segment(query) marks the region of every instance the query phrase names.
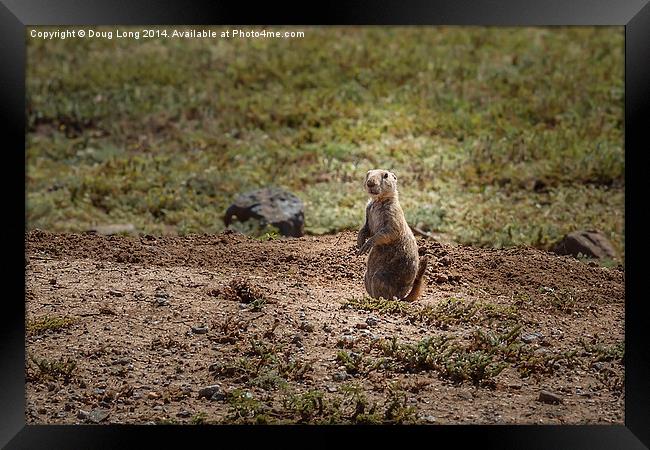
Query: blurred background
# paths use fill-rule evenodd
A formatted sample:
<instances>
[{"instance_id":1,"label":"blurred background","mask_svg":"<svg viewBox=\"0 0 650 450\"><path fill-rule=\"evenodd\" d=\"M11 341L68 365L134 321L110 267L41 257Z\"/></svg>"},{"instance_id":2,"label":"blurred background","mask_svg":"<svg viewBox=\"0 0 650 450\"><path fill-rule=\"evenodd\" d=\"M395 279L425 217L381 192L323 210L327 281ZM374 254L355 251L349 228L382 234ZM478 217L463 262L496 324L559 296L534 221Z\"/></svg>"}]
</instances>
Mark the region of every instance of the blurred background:
<instances>
[{"instance_id":1,"label":"blurred background","mask_svg":"<svg viewBox=\"0 0 650 450\"><path fill-rule=\"evenodd\" d=\"M312 235L360 228L367 198L361 183L367 169L388 168L398 175L401 202L409 223L446 240L464 244L495 247L530 245L546 249L570 231L597 228L609 238L620 256L624 256L624 31L622 27L522 28L470 27L272 27L264 28L271 31L304 30L305 38L277 39L38 39L27 36L27 150L27 227L58 231L83 231L98 225L131 224L137 232L153 234L217 233L224 228L223 215L237 193L269 185L281 186L299 196L305 204L305 232Z\"/></svg>"}]
</instances>

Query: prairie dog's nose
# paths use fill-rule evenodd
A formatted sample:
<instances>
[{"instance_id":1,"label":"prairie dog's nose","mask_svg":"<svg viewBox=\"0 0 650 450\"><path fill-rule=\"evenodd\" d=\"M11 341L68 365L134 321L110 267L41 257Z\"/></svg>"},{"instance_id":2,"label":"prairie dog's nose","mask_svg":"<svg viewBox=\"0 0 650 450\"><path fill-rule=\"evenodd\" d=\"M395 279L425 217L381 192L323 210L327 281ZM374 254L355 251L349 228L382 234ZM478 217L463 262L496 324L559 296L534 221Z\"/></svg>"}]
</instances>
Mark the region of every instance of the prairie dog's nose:
<instances>
[{"instance_id":1,"label":"prairie dog's nose","mask_svg":"<svg viewBox=\"0 0 650 450\"><path fill-rule=\"evenodd\" d=\"M377 184L376 180L372 179L369 179L366 184L367 184L368 187L373 187L377 186Z\"/></svg>"}]
</instances>

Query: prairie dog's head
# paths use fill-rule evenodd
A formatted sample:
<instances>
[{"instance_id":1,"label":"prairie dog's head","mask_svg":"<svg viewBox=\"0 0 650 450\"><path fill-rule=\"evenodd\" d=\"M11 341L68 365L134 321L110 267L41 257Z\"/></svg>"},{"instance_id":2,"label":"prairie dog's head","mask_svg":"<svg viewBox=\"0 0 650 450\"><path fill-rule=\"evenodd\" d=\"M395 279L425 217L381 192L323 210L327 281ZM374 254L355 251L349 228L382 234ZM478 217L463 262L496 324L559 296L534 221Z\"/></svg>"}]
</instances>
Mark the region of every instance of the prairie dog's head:
<instances>
[{"instance_id":1,"label":"prairie dog's head","mask_svg":"<svg viewBox=\"0 0 650 450\"><path fill-rule=\"evenodd\" d=\"M381 169L375 169L367 172L364 184L367 192L374 198L380 198L395 197L397 194L397 178L395 174L387 170Z\"/></svg>"}]
</instances>

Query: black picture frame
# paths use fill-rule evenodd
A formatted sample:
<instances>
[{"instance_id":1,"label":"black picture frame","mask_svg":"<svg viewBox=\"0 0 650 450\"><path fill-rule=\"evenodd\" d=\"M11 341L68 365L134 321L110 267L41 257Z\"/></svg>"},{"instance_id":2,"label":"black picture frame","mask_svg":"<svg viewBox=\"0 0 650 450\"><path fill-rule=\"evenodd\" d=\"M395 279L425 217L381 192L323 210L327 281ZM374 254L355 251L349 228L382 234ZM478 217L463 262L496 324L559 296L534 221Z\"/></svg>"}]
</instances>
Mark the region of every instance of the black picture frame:
<instances>
[{"instance_id":1,"label":"black picture frame","mask_svg":"<svg viewBox=\"0 0 650 450\"><path fill-rule=\"evenodd\" d=\"M357 1L346 5L332 4L281 6L271 2L261 5L200 1L96 1L0 0L0 49L3 65L0 75L2 123L7 126L3 141L8 162L2 181L6 200L11 197L16 202L5 213L3 242L7 257L4 287L12 286L13 290L1 289L3 325L0 329L0 411L0 445L9 448L131 448L142 439L156 446L174 443L189 444L188 440L207 437L214 445L224 445L237 434L239 440L263 433L268 443L291 444L293 431L305 435L295 443L302 445L328 441L343 443L357 433L386 442L409 443L422 438L431 445L442 445L443 440L456 446L471 443L489 448L641 449L650 447L650 351L647 345L649 326L646 295L642 287L647 244L644 234L648 228L644 190L645 172L648 167L646 129L650 123L650 8L647 0L553 0L549 1L521 0L494 1L486 0L419 0L381 2ZM625 249L626 259L625 346L625 425L545 426L484 426L352 427L269 427L91 426L63 426L25 425L24 353L25 349L24 268L17 262L24 258L25 198L18 194L20 182L25 187L24 157L16 149L25 147L25 27L29 25L176 24L270 24L311 25L379 24L532 26L537 25L617 25L625 27Z\"/></svg>"}]
</instances>

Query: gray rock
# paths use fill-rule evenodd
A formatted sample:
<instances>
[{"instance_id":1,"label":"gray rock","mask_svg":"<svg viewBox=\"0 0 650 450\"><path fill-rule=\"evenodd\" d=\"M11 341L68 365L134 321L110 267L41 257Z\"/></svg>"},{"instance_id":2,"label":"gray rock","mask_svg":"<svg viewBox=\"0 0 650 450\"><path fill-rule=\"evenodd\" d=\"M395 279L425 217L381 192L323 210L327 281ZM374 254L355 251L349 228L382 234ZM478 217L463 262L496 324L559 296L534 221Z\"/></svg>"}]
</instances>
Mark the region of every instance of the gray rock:
<instances>
[{"instance_id":1,"label":"gray rock","mask_svg":"<svg viewBox=\"0 0 650 450\"><path fill-rule=\"evenodd\" d=\"M191 413L188 411L179 411L181 412L177 413L177 417L184 418L186 418L191 416Z\"/></svg>"},{"instance_id":2,"label":"gray rock","mask_svg":"<svg viewBox=\"0 0 650 450\"><path fill-rule=\"evenodd\" d=\"M530 333L527 333L523 335L522 334L521 340L524 342L529 344L544 337L542 333L540 332L534 332Z\"/></svg>"},{"instance_id":3,"label":"gray rock","mask_svg":"<svg viewBox=\"0 0 650 450\"><path fill-rule=\"evenodd\" d=\"M376 326L378 323L379 322L377 318L373 317L368 317L366 320L366 324L370 326Z\"/></svg>"},{"instance_id":4,"label":"gray rock","mask_svg":"<svg viewBox=\"0 0 650 450\"><path fill-rule=\"evenodd\" d=\"M224 217L224 222L227 228L232 222L234 216L240 221L245 221L252 218L260 221L262 226L269 224L274 226L285 236L301 237L304 233L304 207L302 201L292 193L275 187L269 187L241 194L236 197L233 203L227 210Z\"/></svg>"},{"instance_id":5,"label":"gray rock","mask_svg":"<svg viewBox=\"0 0 650 450\"><path fill-rule=\"evenodd\" d=\"M198 398L206 398L210 400L218 401L221 400L225 400L226 396L220 385L214 384L216 385L212 385L202 388L198 393Z\"/></svg>"},{"instance_id":6,"label":"gray rock","mask_svg":"<svg viewBox=\"0 0 650 450\"><path fill-rule=\"evenodd\" d=\"M344 372L336 372L332 377L333 380L336 381L343 381L351 377L350 376L348 373Z\"/></svg>"},{"instance_id":7,"label":"gray rock","mask_svg":"<svg viewBox=\"0 0 650 450\"><path fill-rule=\"evenodd\" d=\"M353 336L345 335L342 336L337 339L337 347L342 348L352 348L356 340Z\"/></svg>"},{"instance_id":8,"label":"gray rock","mask_svg":"<svg viewBox=\"0 0 650 450\"><path fill-rule=\"evenodd\" d=\"M557 254L562 255L571 255L576 257L580 254L593 258L616 258L616 253L612 245L606 237L601 233L595 230L587 231L576 231L568 234L553 247L552 251Z\"/></svg>"},{"instance_id":9,"label":"gray rock","mask_svg":"<svg viewBox=\"0 0 650 450\"><path fill-rule=\"evenodd\" d=\"M109 295L117 297L123 297L124 295L124 293L118 290L116 290L112 289L108 291Z\"/></svg>"},{"instance_id":10,"label":"gray rock","mask_svg":"<svg viewBox=\"0 0 650 450\"><path fill-rule=\"evenodd\" d=\"M104 409L96 408L89 413L88 418L89 421L95 423L99 423L107 419L110 413L110 411L106 409Z\"/></svg>"},{"instance_id":11,"label":"gray rock","mask_svg":"<svg viewBox=\"0 0 650 450\"><path fill-rule=\"evenodd\" d=\"M291 342L293 342L291 343L298 346L302 346L303 345L302 341L302 337L298 334L297 334L295 335L294 335Z\"/></svg>"},{"instance_id":12,"label":"gray rock","mask_svg":"<svg viewBox=\"0 0 650 450\"><path fill-rule=\"evenodd\" d=\"M301 323L300 328L301 329L307 332L313 332L314 330L314 325L310 323L305 321Z\"/></svg>"},{"instance_id":13,"label":"gray rock","mask_svg":"<svg viewBox=\"0 0 650 450\"><path fill-rule=\"evenodd\" d=\"M539 396L538 401L539 401L550 404L557 404L563 402L562 397L557 394L550 392L551 391L541 390Z\"/></svg>"},{"instance_id":14,"label":"gray rock","mask_svg":"<svg viewBox=\"0 0 650 450\"><path fill-rule=\"evenodd\" d=\"M435 416L430 415L426 415L421 418L424 422L430 423L434 423L438 421L437 420Z\"/></svg>"},{"instance_id":15,"label":"gray rock","mask_svg":"<svg viewBox=\"0 0 650 450\"><path fill-rule=\"evenodd\" d=\"M191 329L193 334L205 334L208 332L208 328L206 326L200 325L202 326L193 326Z\"/></svg>"},{"instance_id":16,"label":"gray rock","mask_svg":"<svg viewBox=\"0 0 650 450\"><path fill-rule=\"evenodd\" d=\"M604 362L600 361L592 363L591 367L598 371L601 371L606 365Z\"/></svg>"},{"instance_id":17,"label":"gray rock","mask_svg":"<svg viewBox=\"0 0 650 450\"><path fill-rule=\"evenodd\" d=\"M77 414L77 418L81 420L87 420L89 416L90 413L87 411L80 409Z\"/></svg>"}]
</instances>

